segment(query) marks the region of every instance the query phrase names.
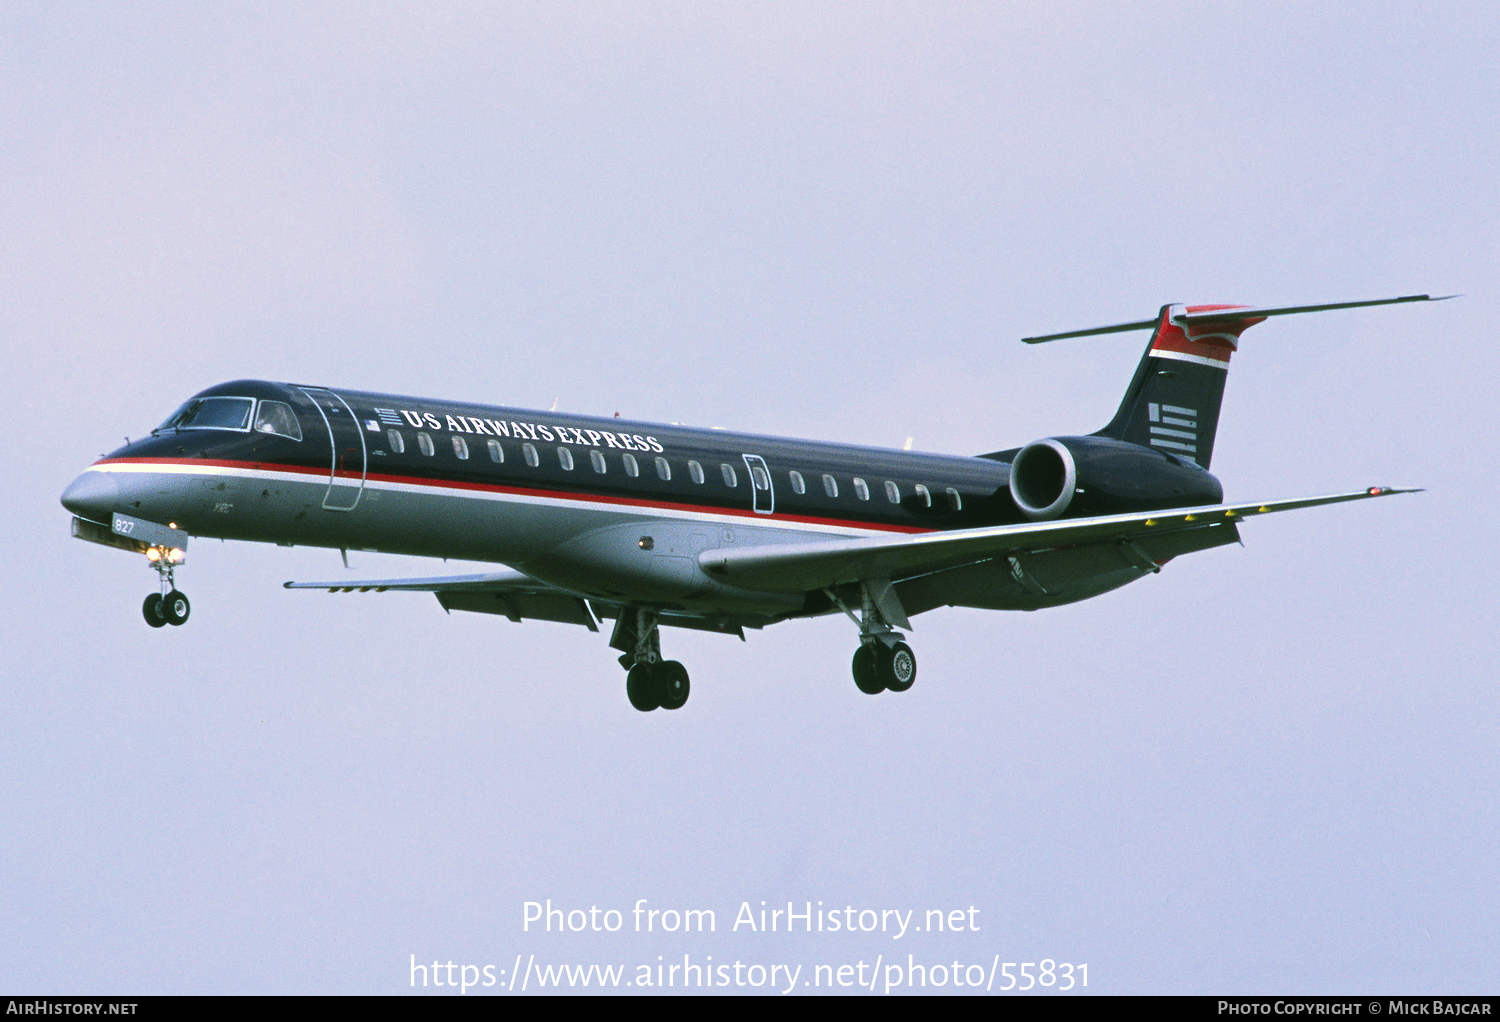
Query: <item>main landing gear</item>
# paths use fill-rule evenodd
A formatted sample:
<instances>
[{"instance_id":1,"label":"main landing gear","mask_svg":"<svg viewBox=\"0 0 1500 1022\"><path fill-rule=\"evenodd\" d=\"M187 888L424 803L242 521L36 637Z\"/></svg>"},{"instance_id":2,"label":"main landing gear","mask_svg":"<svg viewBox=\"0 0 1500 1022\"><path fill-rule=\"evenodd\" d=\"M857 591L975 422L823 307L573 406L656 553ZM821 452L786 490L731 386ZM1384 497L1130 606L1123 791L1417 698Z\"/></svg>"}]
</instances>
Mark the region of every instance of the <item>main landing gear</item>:
<instances>
[{"instance_id":1,"label":"main landing gear","mask_svg":"<svg viewBox=\"0 0 1500 1022\"><path fill-rule=\"evenodd\" d=\"M659 708L673 710L683 707L691 691L688 671L679 661L662 661L659 636L659 613L644 608L622 608L611 638L611 647L622 650L620 664L627 669L626 692L631 705L639 711L646 712Z\"/></svg>"},{"instance_id":2,"label":"main landing gear","mask_svg":"<svg viewBox=\"0 0 1500 1022\"><path fill-rule=\"evenodd\" d=\"M884 691L903 692L911 688L916 678L916 658L911 648L893 625L908 629L912 628L889 580L872 580L860 583L861 610L858 615L831 589L825 592L860 628L860 645L853 657L852 672L857 689L866 694L875 695Z\"/></svg>"},{"instance_id":3,"label":"main landing gear","mask_svg":"<svg viewBox=\"0 0 1500 1022\"><path fill-rule=\"evenodd\" d=\"M865 694L876 695L883 691L904 692L913 685L916 674L916 663L914 653L904 641L895 641L888 645L882 641L877 640L857 648L853 659L852 670L856 686Z\"/></svg>"},{"instance_id":4,"label":"main landing gear","mask_svg":"<svg viewBox=\"0 0 1500 1022\"><path fill-rule=\"evenodd\" d=\"M143 604L142 611L147 624L156 629L168 624L179 627L188 620L191 608L188 598L175 588L174 568L183 562L183 552L177 549L152 546L147 551L147 559L159 575L162 592L148 595Z\"/></svg>"}]
</instances>

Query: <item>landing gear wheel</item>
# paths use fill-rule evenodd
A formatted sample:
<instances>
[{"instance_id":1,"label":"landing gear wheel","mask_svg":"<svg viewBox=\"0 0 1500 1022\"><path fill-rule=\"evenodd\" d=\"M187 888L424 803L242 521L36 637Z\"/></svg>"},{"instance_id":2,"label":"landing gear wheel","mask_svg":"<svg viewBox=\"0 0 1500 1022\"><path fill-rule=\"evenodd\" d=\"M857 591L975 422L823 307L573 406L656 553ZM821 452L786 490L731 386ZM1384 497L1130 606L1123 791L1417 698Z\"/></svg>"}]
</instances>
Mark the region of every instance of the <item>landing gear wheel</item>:
<instances>
[{"instance_id":1,"label":"landing gear wheel","mask_svg":"<svg viewBox=\"0 0 1500 1022\"><path fill-rule=\"evenodd\" d=\"M873 645L862 645L856 650L852 663L852 671L856 685L860 691L868 695L875 695L885 690L886 684L879 674L879 652Z\"/></svg>"},{"instance_id":2,"label":"landing gear wheel","mask_svg":"<svg viewBox=\"0 0 1500 1022\"><path fill-rule=\"evenodd\" d=\"M167 623L163 613L161 594L154 593L146 596L142 609L144 618L150 627L157 628L163 627Z\"/></svg>"},{"instance_id":3,"label":"landing gear wheel","mask_svg":"<svg viewBox=\"0 0 1500 1022\"><path fill-rule=\"evenodd\" d=\"M648 712L656 709L662 704L654 672L651 665L640 663L630 669L627 675L626 684L627 696L632 706L639 711Z\"/></svg>"},{"instance_id":4,"label":"landing gear wheel","mask_svg":"<svg viewBox=\"0 0 1500 1022\"><path fill-rule=\"evenodd\" d=\"M903 692L911 688L916 676L916 660L913 652L907 644L898 641L893 647L880 649L878 662L880 674L884 681L885 687L894 692Z\"/></svg>"},{"instance_id":5,"label":"landing gear wheel","mask_svg":"<svg viewBox=\"0 0 1500 1022\"><path fill-rule=\"evenodd\" d=\"M687 701L690 690L689 673L679 661L667 661L655 665L657 688L660 698L660 704L663 709L674 710L682 707Z\"/></svg>"},{"instance_id":6,"label":"landing gear wheel","mask_svg":"<svg viewBox=\"0 0 1500 1022\"><path fill-rule=\"evenodd\" d=\"M186 622L190 613L190 604L186 596L179 591L174 589L160 599L161 613L166 623L179 626Z\"/></svg>"}]
</instances>

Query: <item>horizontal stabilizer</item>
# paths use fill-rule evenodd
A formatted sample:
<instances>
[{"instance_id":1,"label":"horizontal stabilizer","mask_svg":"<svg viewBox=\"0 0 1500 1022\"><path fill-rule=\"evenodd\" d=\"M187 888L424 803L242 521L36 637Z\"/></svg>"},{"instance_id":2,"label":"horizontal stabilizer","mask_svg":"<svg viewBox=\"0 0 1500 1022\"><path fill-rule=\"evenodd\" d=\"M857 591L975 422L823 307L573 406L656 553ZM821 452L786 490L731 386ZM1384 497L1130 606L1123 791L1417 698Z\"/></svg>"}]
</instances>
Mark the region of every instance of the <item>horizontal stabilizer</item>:
<instances>
[{"instance_id":1,"label":"horizontal stabilizer","mask_svg":"<svg viewBox=\"0 0 1500 1022\"><path fill-rule=\"evenodd\" d=\"M1434 298L1428 295L1413 295L1394 298L1338 303L1267 308L1222 308L1193 311L1175 312L1171 319L1173 323L1180 326L1218 324L1262 319L1275 316L1425 301L1439 301L1458 296L1454 295L1441 296ZM1023 338L1023 343L1034 344L1064 339L1155 328L1159 323L1158 317L1144 320L1102 327Z\"/></svg>"}]
</instances>

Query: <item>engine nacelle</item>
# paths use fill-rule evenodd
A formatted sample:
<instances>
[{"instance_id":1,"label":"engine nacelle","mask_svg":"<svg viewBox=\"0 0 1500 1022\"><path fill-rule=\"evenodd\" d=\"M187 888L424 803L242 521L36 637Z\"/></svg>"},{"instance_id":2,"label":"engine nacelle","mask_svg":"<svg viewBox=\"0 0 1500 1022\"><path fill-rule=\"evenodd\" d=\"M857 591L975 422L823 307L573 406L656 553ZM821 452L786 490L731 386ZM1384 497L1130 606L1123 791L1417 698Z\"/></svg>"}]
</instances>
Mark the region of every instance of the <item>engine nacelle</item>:
<instances>
[{"instance_id":1,"label":"engine nacelle","mask_svg":"<svg viewBox=\"0 0 1500 1022\"><path fill-rule=\"evenodd\" d=\"M1010 465L1009 490L1018 509L1030 520L1051 520L1072 511L1074 515L1102 515L1221 503L1222 487L1214 476L1190 461L1153 448L1107 438L1090 436L1050 438L1033 442L1018 450Z\"/></svg>"}]
</instances>

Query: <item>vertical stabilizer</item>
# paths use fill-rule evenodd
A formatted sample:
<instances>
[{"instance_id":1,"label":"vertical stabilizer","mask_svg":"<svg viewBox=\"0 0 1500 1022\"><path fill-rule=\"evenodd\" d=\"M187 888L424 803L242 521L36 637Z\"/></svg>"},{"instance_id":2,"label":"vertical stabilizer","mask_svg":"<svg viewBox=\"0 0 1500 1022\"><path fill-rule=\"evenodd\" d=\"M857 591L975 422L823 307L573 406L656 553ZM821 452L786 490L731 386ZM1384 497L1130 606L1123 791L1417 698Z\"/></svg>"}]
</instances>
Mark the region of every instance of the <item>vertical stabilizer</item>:
<instances>
[{"instance_id":1,"label":"vertical stabilizer","mask_svg":"<svg viewBox=\"0 0 1500 1022\"><path fill-rule=\"evenodd\" d=\"M1205 469L1209 467L1229 362L1242 332L1261 318L1242 318L1203 324L1188 323L1185 317L1246 307L1222 305L1185 306L1168 304L1160 311L1152 337L1113 421L1094 435L1145 445L1192 461Z\"/></svg>"}]
</instances>

